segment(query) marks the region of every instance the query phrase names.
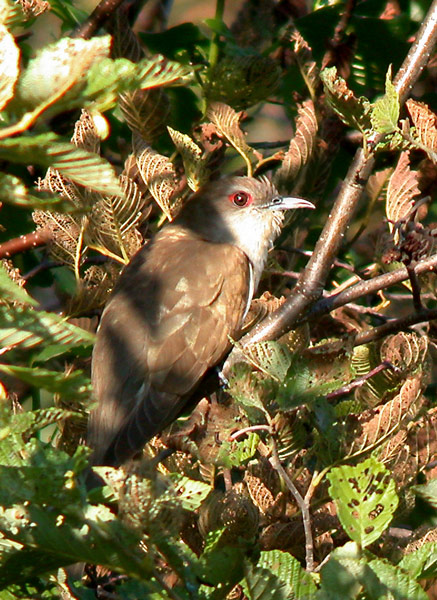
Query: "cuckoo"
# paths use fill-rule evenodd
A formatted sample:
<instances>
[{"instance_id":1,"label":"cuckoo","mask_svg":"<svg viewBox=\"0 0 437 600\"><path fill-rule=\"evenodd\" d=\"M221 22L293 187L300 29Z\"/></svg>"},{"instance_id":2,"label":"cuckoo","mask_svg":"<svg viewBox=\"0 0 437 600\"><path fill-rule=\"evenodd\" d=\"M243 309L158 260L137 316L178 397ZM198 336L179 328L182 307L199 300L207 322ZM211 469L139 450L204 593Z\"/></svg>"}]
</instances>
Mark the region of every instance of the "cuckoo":
<instances>
[{"instance_id":1,"label":"cuckoo","mask_svg":"<svg viewBox=\"0 0 437 600\"><path fill-rule=\"evenodd\" d=\"M281 196L269 180L246 177L228 177L211 183L191 197L174 220L166 225L135 255L124 269L101 318L92 360L92 381L97 404L90 417L88 442L93 450L92 463L96 465L119 465L140 451L144 444L175 420L207 372L221 361L230 349L230 339L237 339L245 316L260 279L269 250L280 231L285 210L315 207L312 203L301 198Z\"/></svg>"}]
</instances>

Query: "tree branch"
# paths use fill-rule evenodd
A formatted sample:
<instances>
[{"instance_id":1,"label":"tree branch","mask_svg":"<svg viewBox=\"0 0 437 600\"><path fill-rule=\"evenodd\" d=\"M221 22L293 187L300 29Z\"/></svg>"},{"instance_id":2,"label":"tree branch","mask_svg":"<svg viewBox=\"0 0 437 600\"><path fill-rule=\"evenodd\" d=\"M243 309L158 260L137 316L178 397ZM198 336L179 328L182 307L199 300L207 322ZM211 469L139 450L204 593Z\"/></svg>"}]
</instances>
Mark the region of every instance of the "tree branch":
<instances>
[{"instance_id":1,"label":"tree branch","mask_svg":"<svg viewBox=\"0 0 437 600\"><path fill-rule=\"evenodd\" d=\"M7 258L32 248L46 244L51 237L51 233L49 230L41 229L36 231L4 242L0 244L0 258Z\"/></svg>"},{"instance_id":2,"label":"tree branch","mask_svg":"<svg viewBox=\"0 0 437 600\"><path fill-rule=\"evenodd\" d=\"M309 307L320 298L332 265L336 257L365 185L374 165L374 156L371 151L367 156L360 148L355 156L333 208L312 255L296 286L294 294L276 311L270 315L239 341L243 346L268 339L275 339L290 329ZM409 92L417 80L427 61L437 38L437 0L434 0L410 50L394 81L402 103L404 102Z\"/></svg>"},{"instance_id":3,"label":"tree branch","mask_svg":"<svg viewBox=\"0 0 437 600\"><path fill-rule=\"evenodd\" d=\"M107 20L111 17L124 1L125 0L101 0L101 1L92 12L87 19L70 34L70 37L77 38L90 39L97 31L101 27L105 24Z\"/></svg>"}]
</instances>

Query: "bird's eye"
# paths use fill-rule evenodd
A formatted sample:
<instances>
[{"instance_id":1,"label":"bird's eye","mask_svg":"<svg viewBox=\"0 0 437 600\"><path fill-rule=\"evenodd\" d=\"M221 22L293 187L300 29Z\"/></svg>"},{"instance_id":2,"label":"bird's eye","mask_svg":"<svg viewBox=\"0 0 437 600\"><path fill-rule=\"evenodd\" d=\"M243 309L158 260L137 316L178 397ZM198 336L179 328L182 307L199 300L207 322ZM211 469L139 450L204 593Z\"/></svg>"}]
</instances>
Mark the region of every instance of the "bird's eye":
<instances>
[{"instance_id":1,"label":"bird's eye","mask_svg":"<svg viewBox=\"0 0 437 600\"><path fill-rule=\"evenodd\" d=\"M247 206L252 202L252 198L251 195L244 191L240 191L231 195L230 198L233 204L239 207L243 207Z\"/></svg>"}]
</instances>

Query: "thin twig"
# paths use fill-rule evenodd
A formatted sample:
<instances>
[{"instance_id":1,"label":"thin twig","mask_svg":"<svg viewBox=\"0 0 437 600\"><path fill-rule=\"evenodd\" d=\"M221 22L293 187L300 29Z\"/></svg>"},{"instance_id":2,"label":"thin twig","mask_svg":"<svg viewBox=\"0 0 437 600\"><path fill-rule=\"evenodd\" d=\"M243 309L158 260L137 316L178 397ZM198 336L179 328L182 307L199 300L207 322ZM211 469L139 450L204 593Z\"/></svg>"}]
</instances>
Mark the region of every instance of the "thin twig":
<instances>
[{"instance_id":1,"label":"thin twig","mask_svg":"<svg viewBox=\"0 0 437 600\"><path fill-rule=\"evenodd\" d=\"M384 361L379 365L369 371L369 372L337 390L326 395L326 398L329 400L335 399L344 395L349 394L353 390L361 386L372 377L376 375L382 371L388 369L396 370L397 369L393 364L388 361Z\"/></svg>"},{"instance_id":2,"label":"thin twig","mask_svg":"<svg viewBox=\"0 0 437 600\"><path fill-rule=\"evenodd\" d=\"M413 297L413 302L415 310L419 313L423 308L421 297L421 292L420 283L415 270L415 263L406 265L411 286Z\"/></svg>"},{"instance_id":3,"label":"thin twig","mask_svg":"<svg viewBox=\"0 0 437 600\"><path fill-rule=\"evenodd\" d=\"M353 344L356 346L372 342L382 338L389 334L393 334L407 329L413 325L428 322L437 318L437 309L421 309L423 310L401 318L391 320L384 324L367 331L362 332L357 335Z\"/></svg>"},{"instance_id":4,"label":"thin twig","mask_svg":"<svg viewBox=\"0 0 437 600\"><path fill-rule=\"evenodd\" d=\"M7 258L30 249L46 244L51 239L52 235L50 229L41 229L6 241L0 244L0 258Z\"/></svg>"},{"instance_id":5,"label":"thin twig","mask_svg":"<svg viewBox=\"0 0 437 600\"><path fill-rule=\"evenodd\" d=\"M278 453L276 442L273 436L271 437L272 445L272 455L270 459L270 462L272 466L278 473L283 480L299 507L301 511L305 537L306 570L311 573L314 569L314 545L311 524L311 519L309 509L309 505L299 491L281 464Z\"/></svg>"},{"instance_id":6,"label":"thin twig","mask_svg":"<svg viewBox=\"0 0 437 600\"><path fill-rule=\"evenodd\" d=\"M96 33L99 28L103 26L106 22L115 12L124 1L125 0L101 0L86 20L73 31L70 35L70 37L75 38L89 39Z\"/></svg>"},{"instance_id":7,"label":"thin twig","mask_svg":"<svg viewBox=\"0 0 437 600\"><path fill-rule=\"evenodd\" d=\"M261 430L270 432L271 430L270 426L268 425L252 425L254 426L249 426L239 430L230 435L230 440L234 440L241 436L254 431L261 431Z\"/></svg>"},{"instance_id":8,"label":"thin twig","mask_svg":"<svg viewBox=\"0 0 437 600\"><path fill-rule=\"evenodd\" d=\"M408 270L403 266L402 268L377 276L372 279L360 282L343 291L331 295L317 302L302 321L313 319L318 316L329 313L333 309L338 308L369 294L374 294L382 290L402 282L408 279ZM422 260L415 265L415 273L419 275L436 270L437 268L437 254Z\"/></svg>"}]
</instances>

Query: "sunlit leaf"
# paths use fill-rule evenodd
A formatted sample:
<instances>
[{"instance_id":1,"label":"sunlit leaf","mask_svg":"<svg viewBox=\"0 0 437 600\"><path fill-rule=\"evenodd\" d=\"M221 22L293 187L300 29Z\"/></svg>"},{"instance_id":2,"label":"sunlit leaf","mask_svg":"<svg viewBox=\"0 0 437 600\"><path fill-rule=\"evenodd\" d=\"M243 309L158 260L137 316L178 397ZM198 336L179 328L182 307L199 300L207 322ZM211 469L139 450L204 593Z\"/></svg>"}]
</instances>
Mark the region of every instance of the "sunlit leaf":
<instances>
[{"instance_id":1,"label":"sunlit leaf","mask_svg":"<svg viewBox=\"0 0 437 600\"><path fill-rule=\"evenodd\" d=\"M0 110L2 110L13 96L14 92L15 84L17 80L19 72L19 63L20 53L18 48L15 43L14 39L5 26L0 24L0 70L2 74L0 81Z\"/></svg>"}]
</instances>

